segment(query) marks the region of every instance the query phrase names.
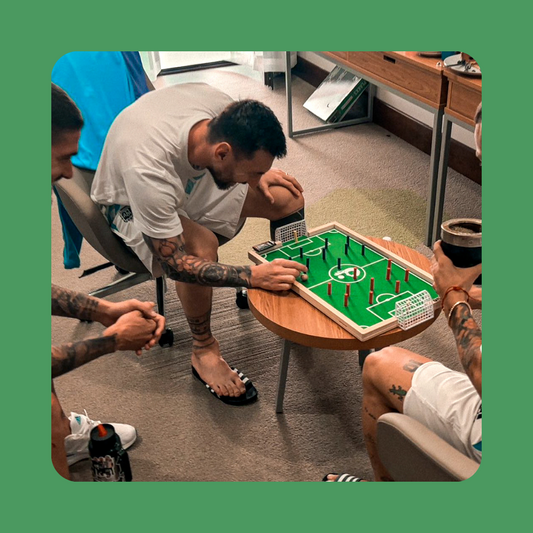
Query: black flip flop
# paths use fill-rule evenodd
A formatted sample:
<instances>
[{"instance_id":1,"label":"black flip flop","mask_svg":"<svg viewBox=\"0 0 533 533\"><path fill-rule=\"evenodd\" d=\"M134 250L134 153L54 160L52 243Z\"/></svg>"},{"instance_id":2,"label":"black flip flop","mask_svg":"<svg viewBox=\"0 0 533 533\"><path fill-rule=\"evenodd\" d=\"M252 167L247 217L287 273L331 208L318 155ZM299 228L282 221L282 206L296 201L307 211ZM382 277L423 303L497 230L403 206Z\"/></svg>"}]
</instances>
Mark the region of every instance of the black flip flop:
<instances>
[{"instance_id":1,"label":"black flip flop","mask_svg":"<svg viewBox=\"0 0 533 533\"><path fill-rule=\"evenodd\" d=\"M191 366L193 376L201 382L211 393L214 396L226 404L238 406L248 404L254 402L258 396L257 390L250 380L241 372L236 368L232 366L232 370L236 372L245 385L246 389L245 393L237 397L223 396L218 395L200 376L193 366Z\"/></svg>"},{"instance_id":2,"label":"black flip flop","mask_svg":"<svg viewBox=\"0 0 533 533\"><path fill-rule=\"evenodd\" d=\"M329 473L321 480L328 483L328 476L332 475L336 475L338 476L335 482L361 482L364 480L363 479L349 474L345 474Z\"/></svg>"}]
</instances>

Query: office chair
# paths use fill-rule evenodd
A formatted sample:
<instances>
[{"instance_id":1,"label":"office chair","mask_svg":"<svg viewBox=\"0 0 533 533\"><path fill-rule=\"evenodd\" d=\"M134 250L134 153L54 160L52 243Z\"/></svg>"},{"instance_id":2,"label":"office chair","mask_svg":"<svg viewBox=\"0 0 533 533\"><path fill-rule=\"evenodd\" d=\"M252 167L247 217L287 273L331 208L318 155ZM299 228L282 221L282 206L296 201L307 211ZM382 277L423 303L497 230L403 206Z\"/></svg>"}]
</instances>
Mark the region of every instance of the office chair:
<instances>
[{"instance_id":1,"label":"office chair","mask_svg":"<svg viewBox=\"0 0 533 533\"><path fill-rule=\"evenodd\" d=\"M395 481L460 481L468 479L477 471L479 464L463 454L416 420L399 413L388 413L383 415L378 419L377 432L377 441L378 453L381 461Z\"/></svg>"},{"instance_id":2,"label":"office chair","mask_svg":"<svg viewBox=\"0 0 533 533\"><path fill-rule=\"evenodd\" d=\"M73 166L73 178L60 180L55 185L56 190L73 222L88 243L119 270L129 272L124 277L106 286L88 293L92 296L101 297L116 293L153 278L152 275L140 260L124 242L113 233L99 207L90 199L90 191L95 172L78 168ZM165 310L164 301L164 295L166 291L166 285L163 277L157 277L156 282L156 298L159 314L164 315ZM173 331L168 327L159 340L161 346L173 346Z\"/></svg>"}]
</instances>

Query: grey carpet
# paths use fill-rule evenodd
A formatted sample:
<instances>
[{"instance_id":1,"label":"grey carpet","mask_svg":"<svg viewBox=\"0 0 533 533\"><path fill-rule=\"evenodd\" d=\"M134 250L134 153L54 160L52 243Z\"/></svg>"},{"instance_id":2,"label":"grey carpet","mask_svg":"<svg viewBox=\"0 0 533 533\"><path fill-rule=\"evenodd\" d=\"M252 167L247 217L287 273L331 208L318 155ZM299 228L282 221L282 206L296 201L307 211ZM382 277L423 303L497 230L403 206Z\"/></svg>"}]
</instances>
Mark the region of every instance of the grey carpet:
<instances>
[{"instance_id":1,"label":"grey carpet","mask_svg":"<svg viewBox=\"0 0 533 533\"><path fill-rule=\"evenodd\" d=\"M167 319L177 338L171 349L156 348L139 358L129 352L105 356L56 380L56 389L65 412L86 410L93 419L130 423L138 429L139 438L129 452L135 481L317 481L328 471L347 471L367 477L372 475L360 428L361 378L355 353L295 347L290 363L284 415L276 415L274 408L281 340L257 323L250 312L237 309L234 289L216 289L213 310L213 327L228 361L246 372L259 389L259 402L243 408L228 407L215 399L190 374L190 337L173 287L166 294ZM288 140L288 157L277 165L298 177L305 189L309 227L337 219L360 233L381 237L387 235L428 255L430 251L423 244L429 157L372 124L355 127ZM285 119L285 100L282 82L272 91L244 75L220 69L186 76L167 77L159 83L205 80L236 97L255 97L271 106L283 123ZM52 282L87 293L119 276L112 268L79 280L80 270L65 271L62 266L62 240L55 202L52 209ZM460 370L452 337L442 316L429 330L401 345ZM445 209L446 217L481 216L481 188L460 175L450 170ZM246 256L249 246L268 237L268 222L249 219L240 236L220 249L220 261L236 264L248 263ZM97 334L102 326L54 317L52 321L52 341L59 344ZM311 86L295 78L294 88L296 128L317 124L315 119L299 106L312 91ZM155 300L155 282L148 282L108 298L114 301L129 298ZM82 267L87 268L104 261L85 242L82 253ZM90 461L83 461L71 468L73 480L90 480Z\"/></svg>"}]
</instances>

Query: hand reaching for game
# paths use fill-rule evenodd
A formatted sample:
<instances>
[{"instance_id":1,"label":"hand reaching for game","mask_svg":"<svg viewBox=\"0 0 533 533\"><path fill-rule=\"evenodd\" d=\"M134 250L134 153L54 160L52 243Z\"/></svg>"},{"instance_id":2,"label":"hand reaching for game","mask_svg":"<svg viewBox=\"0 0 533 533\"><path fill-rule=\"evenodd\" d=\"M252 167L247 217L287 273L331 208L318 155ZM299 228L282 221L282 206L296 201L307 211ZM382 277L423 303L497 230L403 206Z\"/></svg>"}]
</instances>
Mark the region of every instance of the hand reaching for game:
<instances>
[{"instance_id":1,"label":"hand reaching for game","mask_svg":"<svg viewBox=\"0 0 533 533\"><path fill-rule=\"evenodd\" d=\"M141 355L143 346L148 349L154 336L155 332L158 327L158 323L154 320L144 318L141 312L136 310L123 315L112 325L105 330L103 336L115 336L116 340L116 350L134 350L137 355Z\"/></svg>"},{"instance_id":2,"label":"hand reaching for game","mask_svg":"<svg viewBox=\"0 0 533 533\"><path fill-rule=\"evenodd\" d=\"M265 263L251 267L251 286L254 288L260 288L275 291L281 291L290 290L296 279L301 274L307 272L307 267L294 261L281 259L277 259L269 263Z\"/></svg>"},{"instance_id":3,"label":"hand reaching for game","mask_svg":"<svg viewBox=\"0 0 533 533\"><path fill-rule=\"evenodd\" d=\"M272 194L270 193L269 188L273 186L280 186L289 190L295 198L299 198L303 192L303 188L297 180L283 171L278 169L271 169L262 176L258 183L257 188L267 199L272 204L274 204L275 200Z\"/></svg>"}]
</instances>

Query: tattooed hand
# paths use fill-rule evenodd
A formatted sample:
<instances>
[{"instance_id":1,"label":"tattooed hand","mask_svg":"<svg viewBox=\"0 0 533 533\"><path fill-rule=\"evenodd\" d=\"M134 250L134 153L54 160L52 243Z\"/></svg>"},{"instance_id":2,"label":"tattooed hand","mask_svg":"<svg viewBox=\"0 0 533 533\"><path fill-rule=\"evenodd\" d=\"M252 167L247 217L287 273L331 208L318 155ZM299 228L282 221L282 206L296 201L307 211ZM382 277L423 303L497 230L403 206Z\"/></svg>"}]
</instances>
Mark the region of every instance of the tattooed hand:
<instances>
[{"instance_id":1,"label":"tattooed hand","mask_svg":"<svg viewBox=\"0 0 533 533\"><path fill-rule=\"evenodd\" d=\"M250 267L252 271L251 284L252 287L275 291L279 291L290 290L299 275L307 272L307 268L303 265L294 261L285 260L281 259L277 259L272 262Z\"/></svg>"}]
</instances>

